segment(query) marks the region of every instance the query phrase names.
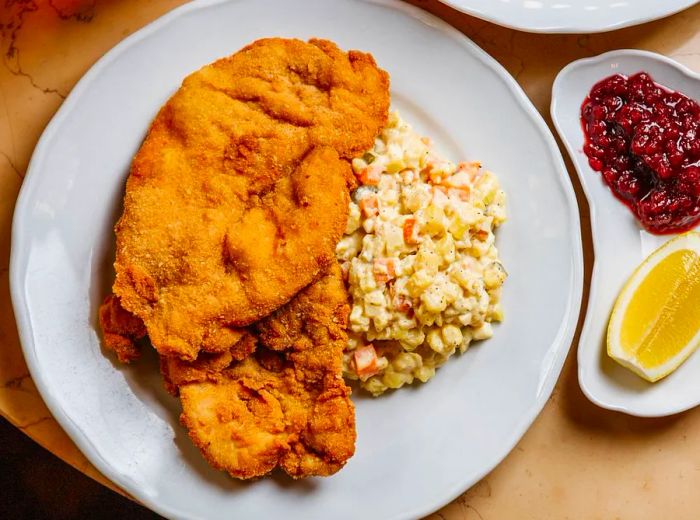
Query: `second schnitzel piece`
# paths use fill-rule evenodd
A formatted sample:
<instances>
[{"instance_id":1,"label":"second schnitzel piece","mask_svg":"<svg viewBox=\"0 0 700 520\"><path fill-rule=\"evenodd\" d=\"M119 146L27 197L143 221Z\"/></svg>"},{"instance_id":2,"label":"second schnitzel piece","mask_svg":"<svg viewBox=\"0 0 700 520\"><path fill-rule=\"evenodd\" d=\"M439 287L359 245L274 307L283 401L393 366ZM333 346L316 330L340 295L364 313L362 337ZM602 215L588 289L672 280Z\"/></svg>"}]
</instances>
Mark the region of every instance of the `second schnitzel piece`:
<instances>
[{"instance_id":1,"label":"second schnitzel piece","mask_svg":"<svg viewBox=\"0 0 700 520\"><path fill-rule=\"evenodd\" d=\"M346 226L348 206L348 186L354 182L348 160L369 148L387 119L389 102L388 75L377 67L371 55L355 51L344 53L331 42L322 40L303 41L277 38L261 40L190 75L159 112L133 162L127 183L123 215L117 225L116 280L112 289L125 309L144 321L151 342L160 354L194 361L199 352L225 352L241 338L239 329L271 313L325 271L334 260L334 249Z\"/></svg>"},{"instance_id":2,"label":"second schnitzel piece","mask_svg":"<svg viewBox=\"0 0 700 520\"><path fill-rule=\"evenodd\" d=\"M203 354L194 362L162 357L161 367L170 391L179 393L182 404L181 422L187 427L191 438L212 465L242 479L262 476L278 466L294 478L329 475L338 471L353 454L356 434L354 411L349 389L342 378L342 352L347 340L346 331L349 308L339 266L334 264L331 273L302 291L288 304L255 326L259 344L254 355L236 364L227 353Z\"/></svg>"}]
</instances>

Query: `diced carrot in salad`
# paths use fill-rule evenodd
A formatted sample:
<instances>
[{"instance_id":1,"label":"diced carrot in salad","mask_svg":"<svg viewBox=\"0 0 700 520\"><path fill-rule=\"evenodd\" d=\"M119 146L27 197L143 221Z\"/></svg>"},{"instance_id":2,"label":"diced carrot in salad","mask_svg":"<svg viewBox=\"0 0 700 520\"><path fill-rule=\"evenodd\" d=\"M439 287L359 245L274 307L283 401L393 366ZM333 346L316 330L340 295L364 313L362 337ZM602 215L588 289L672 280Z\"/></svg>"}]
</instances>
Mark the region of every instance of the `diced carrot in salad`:
<instances>
[{"instance_id":1,"label":"diced carrot in salad","mask_svg":"<svg viewBox=\"0 0 700 520\"><path fill-rule=\"evenodd\" d=\"M416 219L413 217L409 217L404 221L403 228L403 236L405 244L413 245L418 243L418 227L416 224Z\"/></svg>"},{"instance_id":2,"label":"diced carrot in salad","mask_svg":"<svg viewBox=\"0 0 700 520\"><path fill-rule=\"evenodd\" d=\"M359 205L360 209L364 217L367 218L372 217L378 215L379 211L379 203L377 195L368 195L359 200Z\"/></svg>"},{"instance_id":3,"label":"diced carrot in salad","mask_svg":"<svg viewBox=\"0 0 700 520\"><path fill-rule=\"evenodd\" d=\"M379 371L378 366L378 360L376 351L372 343L358 348L354 352L354 361L357 375L362 378L366 378L375 374Z\"/></svg>"},{"instance_id":4,"label":"diced carrot in salad","mask_svg":"<svg viewBox=\"0 0 700 520\"><path fill-rule=\"evenodd\" d=\"M393 258L376 258L373 263L373 272L375 280L379 283L385 283L396 277L396 260Z\"/></svg>"},{"instance_id":5,"label":"diced carrot in salad","mask_svg":"<svg viewBox=\"0 0 700 520\"><path fill-rule=\"evenodd\" d=\"M433 200L437 200L443 203L447 201L441 200L442 195L456 197L463 201L469 201L471 191L469 186L463 182L463 179L457 179L452 176L444 179L440 179L440 181L432 185L433 193Z\"/></svg>"},{"instance_id":6,"label":"diced carrot in salad","mask_svg":"<svg viewBox=\"0 0 700 520\"><path fill-rule=\"evenodd\" d=\"M477 230L473 235L477 240L483 241L487 239L488 237L488 231L484 230Z\"/></svg>"},{"instance_id":7,"label":"diced carrot in salad","mask_svg":"<svg viewBox=\"0 0 700 520\"><path fill-rule=\"evenodd\" d=\"M381 178L382 171L382 167L378 165L369 165L361 170L356 175L360 183L364 185L378 186Z\"/></svg>"}]
</instances>

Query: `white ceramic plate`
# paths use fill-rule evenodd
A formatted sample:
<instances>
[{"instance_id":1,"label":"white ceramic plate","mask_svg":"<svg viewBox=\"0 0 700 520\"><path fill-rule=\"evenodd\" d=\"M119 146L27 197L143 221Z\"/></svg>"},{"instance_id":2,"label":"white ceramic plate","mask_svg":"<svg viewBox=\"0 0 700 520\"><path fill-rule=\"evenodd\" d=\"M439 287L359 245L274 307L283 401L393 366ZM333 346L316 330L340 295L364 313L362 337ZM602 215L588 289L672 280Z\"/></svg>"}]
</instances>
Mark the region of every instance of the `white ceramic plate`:
<instances>
[{"instance_id":1,"label":"white ceramic plate","mask_svg":"<svg viewBox=\"0 0 700 520\"><path fill-rule=\"evenodd\" d=\"M569 347L578 316L582 287L582 256L577 208L566 169L551 133L517 84L497 63L457 31L435 17L404 3L312 0L197 1L176 10L124 41L97 63L77 85L43 135L35 152L15 210L11 267L12 296L25 355L36 383L53 414L91 461L108 477L149 507L166 516L188 518L386 519L422 517L451 500L490 471L515 445L548 399ZM96 324L97 307L111 284L114 239L112 228L118 215L129 163L155 113L188 73L263 36L329 37L345 48L369 50L391 74L393 102L418 129L433 136L446 154L454 159L477 158L499 175L509 196L510 219L499 232L499 245L510 276L503 294L507 317L492 339L449 362L430 383L372 399L356 393L358 440L356 454L342 471L330 478L294 482L282 476L241 484L208 466L178 423L179 403L163 391L154 354L130 368L119 366L101 349Z\"/></svg>"},{"instance_id":2,"label":"white ceramic plate","mask_svg":"<svg viewBox=\"0 0 700 520\"><path fill-rule=\"evenodd\" d=\"M698 3L698 0L440 0L452 7L466 13L500 25L524 31L542 33L591 33L608 31L639 24L671 15Z\"/></svg>"},{"instance_id":3,"label":"white ceramic plate","mask_svg":"<svg viewBox=\"0 0 700 520\"><path fill-rule=\"evenodd\" d=\"M634 50L620 50L573 62L561 71L554 82L552 97L551 114L555 125L573 161L589 203L595 258L587 313L578 348L579 383L582 389L589 399L600 406L638 416L663 416L680 412L700 404L700 386L697 381L700 370L700 355L695 354L670 376L654 384L648 383L610 359L606 353L605 340L608 321L615 300L624 283L634 270L650 253L675 235L653 235L645 231L626 206L617 200L604 182L600 174L591 169L583 151L584 137L579 118L581 105L593 85L604 78L617 73L628 75L645 70L659 83L680 91L695 99L700 99L700 76L670 59L650 52Z\"/></svg>"}]
</instances>

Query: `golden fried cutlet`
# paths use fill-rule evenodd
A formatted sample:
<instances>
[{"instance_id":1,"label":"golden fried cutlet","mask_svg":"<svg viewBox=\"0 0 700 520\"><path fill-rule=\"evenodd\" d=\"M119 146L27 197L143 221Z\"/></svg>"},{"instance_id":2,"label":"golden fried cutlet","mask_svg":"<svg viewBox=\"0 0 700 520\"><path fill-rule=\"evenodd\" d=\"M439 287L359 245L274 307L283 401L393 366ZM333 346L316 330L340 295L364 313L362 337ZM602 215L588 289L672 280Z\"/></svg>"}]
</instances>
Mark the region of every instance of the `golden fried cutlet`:
<instances>
[{"instance_id":1,"label":"golden fried cutlet","mask_svg":"<svg viewBox=\"0 0 700 520\"><path fill-rule=\"evenodd\" d=\"M223 354L200 354L198 361L190 362L163 357L161 367L170 390L179 392L183 410L180 420L188 429L192 439L212 465L238 478L252 478L266 474L279 465L292 477L299 478L315 475L330 475L339 470L354 453L355 433L354 407L349 397L350 390L342 379L342 352L347 340L346 330L349 307L339 267L334 263L331 273L302 291L291 302L251 328L257 331L259 344L254 355L237 364Z\"/></svg>"},{"instance_id":2,"label":"golden fried cutlet","mask_svg":"<svg viewBox=\"0 0 700 520\"><path fill-rule=\"evenodd\" d=\"M317 40L264 39L193 73L160 111L133 162L127 184L123 214L116 227L117 243L115 292L124 308L143 320L153 345L162 355L194 361L199 352L225 352L240 339L239 327L248 325L280 307L329 267L347 219L348 185L353 183L349 159L371 147L375 135L385 125L389 103L388 77L368 54L352 51L344 54L332 42Z\"/></svg>"}]
</instances>

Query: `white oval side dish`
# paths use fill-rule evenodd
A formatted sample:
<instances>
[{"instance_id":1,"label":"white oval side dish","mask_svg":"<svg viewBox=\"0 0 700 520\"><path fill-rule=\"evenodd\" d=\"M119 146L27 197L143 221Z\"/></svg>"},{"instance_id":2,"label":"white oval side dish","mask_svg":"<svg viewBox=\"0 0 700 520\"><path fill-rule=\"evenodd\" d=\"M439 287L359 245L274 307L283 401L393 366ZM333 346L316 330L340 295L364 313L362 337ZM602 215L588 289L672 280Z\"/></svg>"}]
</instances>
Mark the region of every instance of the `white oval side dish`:
<instances>
[{"instance_id":1,"label":"white oval side dish","mask_svg":"<svg viewBox=\"0 0 700 520\"><path fill-rule=\"evenodd\" d=\"M603 0L477 0L440 0L444 3L458 10L494 23L519 30L540 33L593 33L609 31L644 23L671 15L697 4L699 0L621 0L617 1Z\"/></svg>"},{"instance_id":2,"label":"white oval side dish","mask_svg":"<svg viewBox=\"0 0 700 520\"><path fill-rule=\"evenodd\" d=\"M627 207L616 198L604 182L600 173L591 168L583 151L584 136L580 120L580 108L592 86L606 77L617 73L628 75L641 71L647 71L655 81L695 99L700 99L700 76L669 58L650 52L635 50L620 50L573 62L559 72L553 86L551 112L554 124L572 159L590 206L591 224L595 257L587 312L578 348L578 372L580 386L589 399L602 407L644 417L666 416L686 410L700 404L700 355L694 354L672 374L652 385L609 358L606 351L606 336L609 317L617 295L632 272L648 255L675 235L653 235L644 230Z\"/></svg>"},{"instance_id":3,"label":"white oval side dish","mask_svg":"<svg viewBox=\"0 0 700 520\"><path fill-rule=\"evenodd\" d=\"M24 354L37 386L56 419L100 471L140 501L164 516L175 518L403 519L423 517L459 495L495 467L512 449L544 406L561 371L578 319L582 289L582 251L578 210L570 180L553 136L517 83L498 63L451 26L420 9L398 1L314 0L204 0L185 4L131 36L103 57L79 82L46 129L34 153L14 214L11 266L11 291ZM419 132L432 136L443 155L459 160L474 158L496 173L508 197L509 220L498 230L498 248L510 275L501 299L507 316L492 338L449 361L430 383L396 391L376 400L354 391L358 436L356 455L333 477L293 481L279 474L252 482L239 482L209 466L178 423L179 402L164 391L156 356L151 352L132 366L120 366L101 348L96 310L112 284L113 226L118 217L129 164L155 114L187 74L260 38L270 36L330 38L343 48L369 51L391 75L393 104Z\"/></svg>"}]
</instances>

